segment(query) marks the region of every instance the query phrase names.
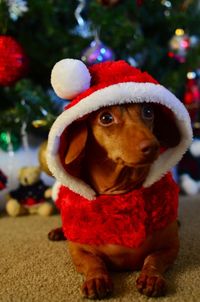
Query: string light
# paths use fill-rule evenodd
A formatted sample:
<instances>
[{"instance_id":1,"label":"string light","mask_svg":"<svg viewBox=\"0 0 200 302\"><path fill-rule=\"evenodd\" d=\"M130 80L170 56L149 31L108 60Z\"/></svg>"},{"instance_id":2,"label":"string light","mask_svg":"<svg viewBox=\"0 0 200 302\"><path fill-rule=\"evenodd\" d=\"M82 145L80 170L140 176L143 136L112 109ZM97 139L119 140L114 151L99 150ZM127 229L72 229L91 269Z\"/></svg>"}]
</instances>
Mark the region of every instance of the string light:
<instances>
[{"instance_id":1,"label":"string light","mask_svg":"<svg viewBox=\"0 0 200 302\"><path fill-rule=\"evenodd\" d=\"M177 30L176 28L175 35L178 36L183 36L185 33L183 29L179 28Z\"/></svg>"}]
</instances>

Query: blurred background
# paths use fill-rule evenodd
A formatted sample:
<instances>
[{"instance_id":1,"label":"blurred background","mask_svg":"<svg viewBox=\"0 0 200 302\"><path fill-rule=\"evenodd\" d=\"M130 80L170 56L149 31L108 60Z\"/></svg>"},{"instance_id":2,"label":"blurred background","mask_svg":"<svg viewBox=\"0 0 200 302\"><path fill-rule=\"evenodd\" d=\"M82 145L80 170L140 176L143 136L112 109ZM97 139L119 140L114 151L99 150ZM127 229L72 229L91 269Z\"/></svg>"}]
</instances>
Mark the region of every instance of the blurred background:
<instances>
[{"instance_id":1,"label":"blurred background","mask_svg":"<svg viewBox=\"0 0 200 302\"><path fill-rule=\"evenodd\" d=\"M22 166L40 165L45 155L44 143L47 138L49 129L56 117L63 109L67 102L57 97L50 86L50 76L52 67L57 61L67 57L81 59L87 65L110 60L126 60L131 65L147 71L171 91L186 105L191 117L194 133L194 140L191 147L174 171L174 176L180 186L181 194L194 195L200 191L200 50L200 1L186 0L182 1L152 0L43 0L39 1L29 0L0 0L0 154L0 207L4 206L7 193L18 186L18 174ZM46 174L43 168L42 179L49 185L53 184L54 180Z\"/></svg>"}]
</instances>

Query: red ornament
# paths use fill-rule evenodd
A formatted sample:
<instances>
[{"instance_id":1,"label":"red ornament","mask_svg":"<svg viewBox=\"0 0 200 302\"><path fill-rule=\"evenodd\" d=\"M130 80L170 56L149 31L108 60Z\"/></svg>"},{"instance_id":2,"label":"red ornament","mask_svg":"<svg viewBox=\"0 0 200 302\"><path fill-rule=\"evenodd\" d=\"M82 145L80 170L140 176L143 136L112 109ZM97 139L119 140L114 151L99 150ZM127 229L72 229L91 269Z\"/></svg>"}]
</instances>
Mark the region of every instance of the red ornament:
<instances>
[{"instance_id":1,"label":"red ornament","mask_svg":"<svg viewBox=\"0 0 200 302\"><path fill-rule=\"evenodd\" d=\"M190 105L195 103L199 103L200 101L200 92L197 81L196 79L188 79L186 86L186 91L184 97L184 101L185 105Z\"/></svg>"},{"instance_id":2,"label":"red ornament","mask_svg":"<svg viewBox=\"0 0 200 302\"><path fill-rule=\"evenodd\" d=\"M200 89L196 78L190 78L187 80L186 87L186 88L184 96L184 103L186 106L189 112L191 119L193 123L196 122L196 121L200 107Z\"/></svg>"},{"instance_id":3,"label":"red ornament","mask_svg":"<svg viewBox=\"0 0 200 302\"><path fill-rule=\"evenodd\" d=\"M28 59L21 45L13 38L11 36L1 35L0 38L0 85L3 86L8 86L12 85L26 74L28 70Z\"/></svg>"},{"instance_id":4,"label":"red ornament","mask_svg":"<svg viewBox=\"0 0 200 302\"><path fill-rule=\"evenodd\" d=\"M0 190L4 190L2 189L6 188L7 181L7 177L1 170L0 168Z\"/></svg>"}]
</instances>

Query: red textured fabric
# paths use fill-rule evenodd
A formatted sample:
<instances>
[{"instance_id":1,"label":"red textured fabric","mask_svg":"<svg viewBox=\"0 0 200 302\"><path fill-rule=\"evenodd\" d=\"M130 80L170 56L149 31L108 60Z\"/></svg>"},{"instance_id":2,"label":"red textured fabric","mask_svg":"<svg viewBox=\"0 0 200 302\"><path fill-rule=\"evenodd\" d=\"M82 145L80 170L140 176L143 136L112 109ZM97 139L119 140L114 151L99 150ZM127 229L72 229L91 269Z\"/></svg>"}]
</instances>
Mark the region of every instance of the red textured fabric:
<instances>
[{"instance_id":1,"label":"red textured fabric","mask_svg":"<svg viewBox=\"0 0 200 302\"><path fill-rule=\"evenodd\" d=\"M144 83L148 82L149 83L158 84L158 82L151 76L146 72L143 72L136 68L131 66L123 60L113 62L112 61L95 64L88 68L91 76L91 84L90 88L85 91L77 96L74 100L67 105L66 108L67 109L77 104L81 99L85 98L96 91L115 84L123 83L127 82Z\"/></svg>"},{"instance_id":2,"label":"red textured fabric","mask_svg":"<svg viewBox=\"0 0 200 302\"><path fill-rule=\"evenodd\" d=\"M125 194L117 195L100 195L94 200L90 201L65 187L61 186L56 203L61 212L64 233L67 239L78 243L94 245L116 244L132 248L137 248L144 242L148 235L152 234L156 230L162 229L177 218L178 200L178 196L179 190L177 185L172 178L171 173L169 173L149 188L141 188Z\"/></svg>"}]
</instances>

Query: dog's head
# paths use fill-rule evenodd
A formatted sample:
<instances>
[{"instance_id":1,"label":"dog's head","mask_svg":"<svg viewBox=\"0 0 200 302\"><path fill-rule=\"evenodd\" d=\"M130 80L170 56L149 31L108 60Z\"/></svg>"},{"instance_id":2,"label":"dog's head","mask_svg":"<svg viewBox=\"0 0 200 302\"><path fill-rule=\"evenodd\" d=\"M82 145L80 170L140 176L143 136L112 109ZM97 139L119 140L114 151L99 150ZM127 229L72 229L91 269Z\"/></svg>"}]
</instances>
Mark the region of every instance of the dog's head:
<instances>
[{"instance_id":1,"label":"dog's head","mask_svg":"<svg viewBox=\"0 0 200 302\"><path fill-rule=\"evenodd\" d=\"M66 149L65 162L66 165L77 164L81 165L81 160L83 160L88 140L93 138L105 152L109 159L110 159L117 163L127 166L133 167L151 164L158 156L161 149L173 147L179 143L180 139L180 133L170 113L167 109L163 110L159 105L145 103L143 104L129 104L106 107L94 112L87 118L72 124L68 132L68 145ZM88 130L92 134L88 135ZM89 144L91 149L93 145ZM94 158L97 154L93 154Z\"/></svg>"},{"instance_id":2,"label":"dog's head","mask_svg":"<svg viewBox=\"0 0 200 302\"><path fill-rule=\"evenodd\" d=\"M165 109L158 105L146 103L140 104L133 104L117 105L103 108L91 114L86 118L73 123L66 134L68 143L65 150L65 160L66 168L72 175L80 177L81 167L85 167L84 162L85 158L99 161L98 156L103 156L108 158L117 164L130 167L138 168L150 166L157 158L162 150L176 146L180 141L180 134L172 115L169 110Z\"/></svg>"}]
</instances>

